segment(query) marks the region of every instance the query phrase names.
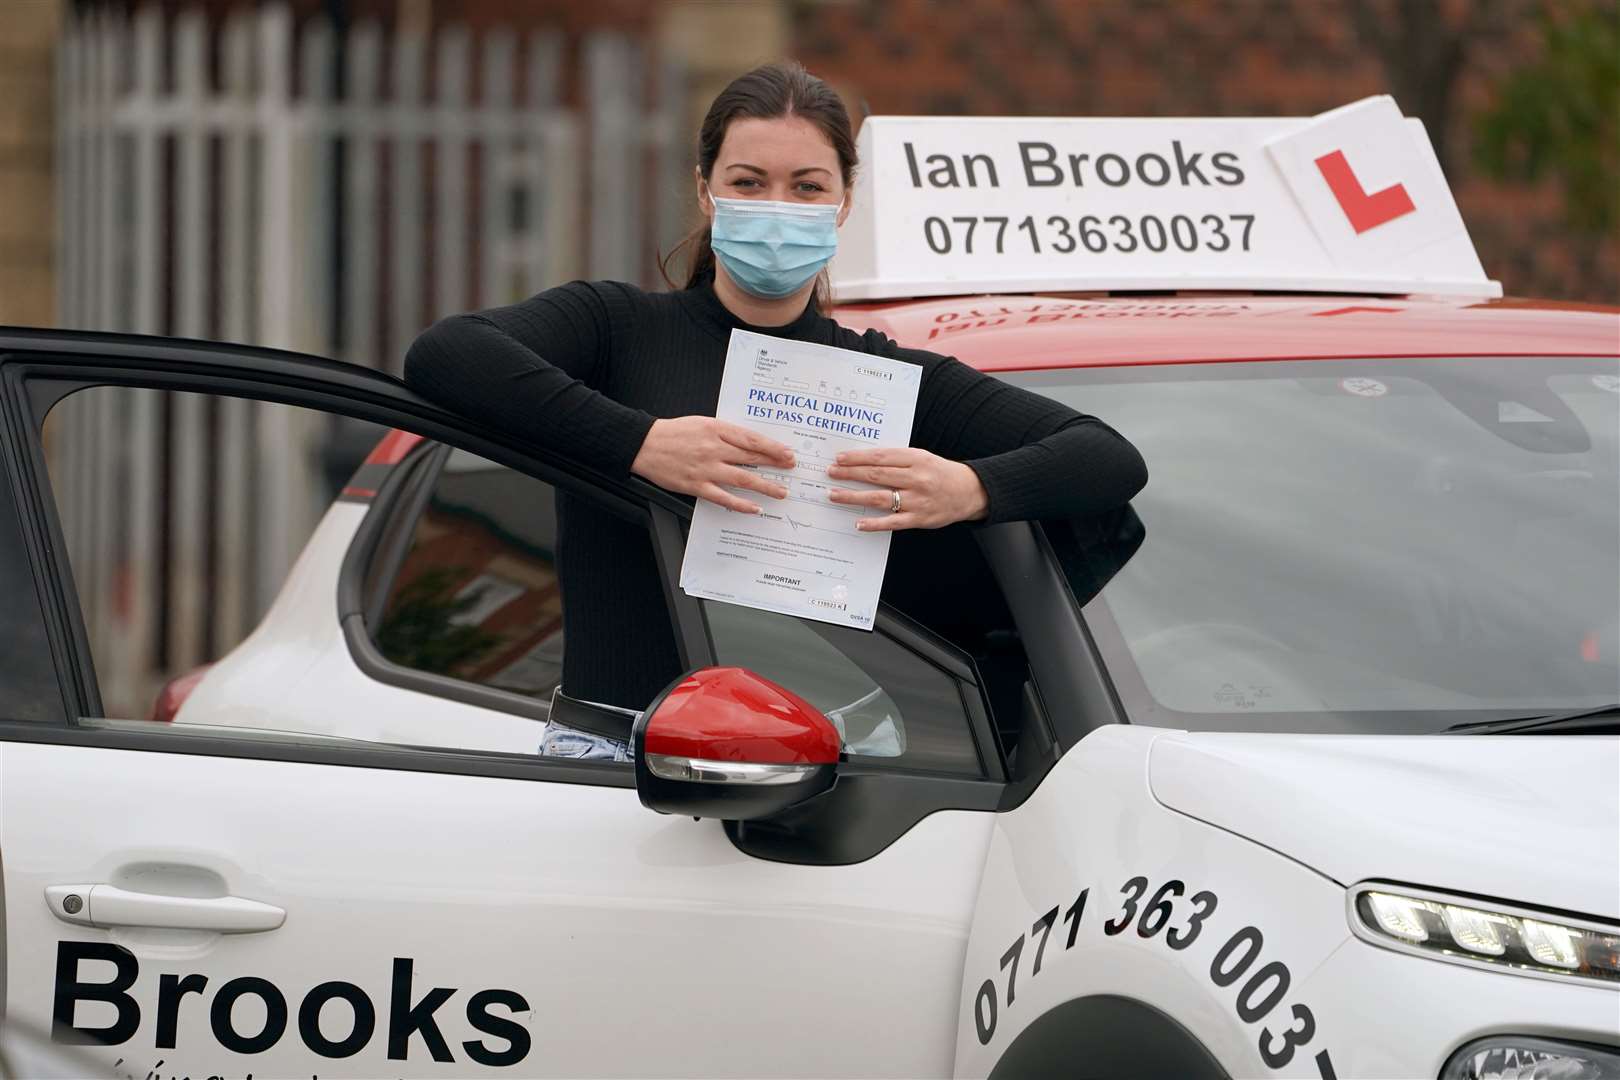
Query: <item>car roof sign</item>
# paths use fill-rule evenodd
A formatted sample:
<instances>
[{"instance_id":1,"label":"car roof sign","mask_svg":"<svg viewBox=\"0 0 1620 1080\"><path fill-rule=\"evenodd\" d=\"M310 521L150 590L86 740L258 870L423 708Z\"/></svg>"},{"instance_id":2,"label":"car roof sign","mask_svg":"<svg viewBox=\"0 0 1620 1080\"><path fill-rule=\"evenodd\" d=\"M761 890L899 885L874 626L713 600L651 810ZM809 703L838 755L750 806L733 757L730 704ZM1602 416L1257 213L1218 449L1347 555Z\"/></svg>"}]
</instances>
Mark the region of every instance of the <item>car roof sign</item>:
<instances>
[{"instance_id":1,"label":"car roof sign","mask_svg":"<svg viewBox=\"0 0 1620 1080\"><path fill-rule=\"evenodd\" d=\"M869 117L857 137L863 172L831 271L835 296L840 302L968 293L1062 291L1259 290L1498 297L1502 286L1486 277L1421 121L1402 116L1391 96L1371 97L1311 118L1101 118Z\"/></svg>"}]
</instances>

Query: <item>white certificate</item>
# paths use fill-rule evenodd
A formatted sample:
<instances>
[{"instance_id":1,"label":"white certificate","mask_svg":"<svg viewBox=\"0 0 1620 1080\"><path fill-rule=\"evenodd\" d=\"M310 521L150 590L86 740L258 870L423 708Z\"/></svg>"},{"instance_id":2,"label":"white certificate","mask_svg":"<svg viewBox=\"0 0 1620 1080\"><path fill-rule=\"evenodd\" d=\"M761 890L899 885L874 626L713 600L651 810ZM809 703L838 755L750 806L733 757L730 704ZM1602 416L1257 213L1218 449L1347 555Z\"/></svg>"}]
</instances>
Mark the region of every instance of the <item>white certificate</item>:
<instances>
[{"instance_id":1,"label":"white certificate","mask_svg":"<svg viewBox=\"0 0 1620 1080\"><path fill-rule=\"evenodd\" d=\"M828 501L831 488L870 489L871 485L829 479L826 471L840 451L909 446L921 373L921 366L845 349L787 340L734 329L731 335L716 415L787 445L796 456L793 470L762 466L757 471L789 489L781 501L746 489L736 492L763 507L759 515L731 511L701 499L696 505L682 568L680 587L689 595L869 630L873 627L892 534L856 531L859 517L888 515L889 510L847 506Z\"/></svg>"}]
</instances>

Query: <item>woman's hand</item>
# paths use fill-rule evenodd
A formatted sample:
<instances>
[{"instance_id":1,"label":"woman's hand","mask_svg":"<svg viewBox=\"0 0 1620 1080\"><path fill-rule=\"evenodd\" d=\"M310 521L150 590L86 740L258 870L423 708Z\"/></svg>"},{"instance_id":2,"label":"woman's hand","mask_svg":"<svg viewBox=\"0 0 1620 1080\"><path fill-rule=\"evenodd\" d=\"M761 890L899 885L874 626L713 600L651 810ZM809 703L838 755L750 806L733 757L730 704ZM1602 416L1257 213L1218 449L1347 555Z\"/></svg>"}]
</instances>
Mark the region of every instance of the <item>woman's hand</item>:
<instances>
[{"instance_id":1,"label":"woman's hand","mask_svg":"<svg viewBox=\"0 0 1620 1080\"><path fill-rule=\"evenodd\" d=\"M759 513L761 507L724 489L721 485L751 490L779 500L787 495L786 487L742 466L748 465L793 468L794 456L788 447L737 425L710 417L690 416L655 420L630 468L632 472L666 489L706 499L728 509L746 513Z\"/></svg>"},{"instance_id":2,"label":"woman's hand","mask_svg":"<svg viewBox=\"0 0 1620 1080\"><path fill-rule=\"evenodd\" d=\"M878 491L834 489L829 498L836 503L892 510L894 491L899 493L902 510L879 517L862 517L855 526L862 531L888 531L912 528L937 528L960 521L981 519L987 513L988 497L973 468L917 448L890 448L841 452L827 473L831 479L862 481L880 486Z\"/></svg>"}]
</instances>

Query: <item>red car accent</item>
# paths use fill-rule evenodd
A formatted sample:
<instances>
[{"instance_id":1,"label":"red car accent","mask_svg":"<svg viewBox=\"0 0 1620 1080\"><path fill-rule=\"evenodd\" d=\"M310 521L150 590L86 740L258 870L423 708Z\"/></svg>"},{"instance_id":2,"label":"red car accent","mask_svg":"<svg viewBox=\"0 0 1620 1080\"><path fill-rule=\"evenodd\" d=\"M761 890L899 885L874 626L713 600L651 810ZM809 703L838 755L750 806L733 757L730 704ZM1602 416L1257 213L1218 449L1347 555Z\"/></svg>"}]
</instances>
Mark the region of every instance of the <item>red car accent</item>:
<instances>
[{"instance_id":1,"label":"red car accent","mask_svg":"<svg viewBox=\"0 0 1620 1080\"><path fill-rule=\"evenodd\" d=\"M422 435L395 429L384 436L363 462L367 465L396 465L423 439Z\"/></svg>"},{"instance_id":2,"label":"red car accent","mask_svg":"<svg viewBox=\"0 0 1620 1080\"><path fill-rule=\"evenodd\" d=\"M1403 185L1396 183L1371 194L1366 192L1342 151L1337 150L1315 159L1315 163L1347 218L1358 235L1378 226L1415 211L1415 205Z\"/></svg>"},{"instance_id":3,"label":"red car accent","mask_svg":"<svg viewBox=\"0 0 1620 1080\"><path fill-rule=\"evenodd\" d=\"M1255 294L1136 296L1055 293L1045 295L967 296L841 306L832 313L839 322L855 330L878 329L903 346L942 352L983 371L1035 370L1130 364L1395 357L1510 356L1620 356L1620 311L1612 307L1550 301L1510 299L1490 300ZM1375 317L1347 317L1325 322L1316 316L1371 302L1386 310Z\"/></svg>"},{"instance_id":4,"label":"red car accent","mask_svg":"<svg viewBox=\"0 0 1620 1080\"><path fill-rule=\"evenodd\" d=\"M647 720L642 750L648 754L760 764L835 764L839 759L840 739L832 723L799 696L754 673L738 667L713 667L695 671L669 692Z\"/></svg>"},{"instance_id":5,"label":"red car accent","mask_svg":"<svg viewBox=\"0 0 1620 1080\"><path fill-rule=\"evenodd\" d=\"M1316 317L1329 317L1357 313L1395 313L1401 310L1397 308L1370 306L1346 306L1346 307L1329 310L1317 311L1312 314Z\"/></svg>"},{"instance_id":6,"label":"red car accent","mask_svg":"<svg viewBox=\"0 0 1620 1080\"><path fill-rule=\"evenodd\" d=\"M169 723L174 721L181 707L213 665L205 664L191 670L168 681L157 694L147 720L155 722Z\"/></svg>"}]
</instances>

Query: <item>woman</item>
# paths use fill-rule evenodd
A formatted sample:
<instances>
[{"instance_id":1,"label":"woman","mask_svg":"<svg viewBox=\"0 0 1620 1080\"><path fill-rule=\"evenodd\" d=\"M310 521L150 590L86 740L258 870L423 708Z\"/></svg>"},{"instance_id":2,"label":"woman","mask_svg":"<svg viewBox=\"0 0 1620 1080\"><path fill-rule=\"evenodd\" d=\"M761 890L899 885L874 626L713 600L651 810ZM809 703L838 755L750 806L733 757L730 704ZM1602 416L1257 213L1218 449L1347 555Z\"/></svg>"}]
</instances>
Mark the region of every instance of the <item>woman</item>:
<instances>
[{"instance_id":1,"label":"woman","mask_svg":"<svg viewBox=\"0 0 1620 1080\"><path fill-rule=\"evenodd\" d=\"M933 529L959 522L1065 517L1119 508L1145 484L1147 471L1137 450L1104 423L930 352L905 349L875 330L858 335L823 315L825 266L847 213L857 164L850 121L838 95L795 63L765 65L736 79L714 100L698 134L697 201L707 221L687 242L691 265L684 289L654 294L617 282L571 282L510 306L444 319L417 338L405 360L405 380L424 397L616 477L633 473L661 486L745 513L759 512L758 498L783 499L787 490L743 465L793 466L789 447L713 417L730 331L739 328L900 359L924 367L910 448L841 454L829 477L880 485L882 490L835 490L832 501L889 511L860 519L859 528L875 530ZM559 563L564 596L564 673L546 746L577 756L625 757L624 746L583 737L558 742L582 701L633 712L681 672L653 552L645 530L559 492Z\"/></svg>"}]
</instances>

